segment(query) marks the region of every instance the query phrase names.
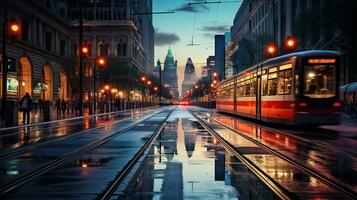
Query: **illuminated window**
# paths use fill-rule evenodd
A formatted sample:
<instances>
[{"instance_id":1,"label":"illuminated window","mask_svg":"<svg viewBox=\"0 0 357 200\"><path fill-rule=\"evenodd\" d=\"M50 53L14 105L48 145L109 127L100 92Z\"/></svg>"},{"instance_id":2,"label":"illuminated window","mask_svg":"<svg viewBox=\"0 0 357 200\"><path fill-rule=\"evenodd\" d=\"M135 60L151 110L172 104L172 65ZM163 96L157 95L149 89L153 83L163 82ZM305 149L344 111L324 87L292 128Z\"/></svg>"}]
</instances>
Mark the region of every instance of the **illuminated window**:
<instances>
[{"instance_id":1,"label":"illuminated window","mask_svg":"<svg viewBox=\"0 0 357 200\"><path fill-rule=\"evenodd\" d=\"M275 72L273 73L269 73L268 76L268 95L276 95L277 93L277 73Z\"/></svg>"},{"instance_id":2,"label":"illuminated window","mask_svg":"<svg viewBox=\"0 0 357 200\"><path fill-rule=\"evenodd\" d=\"M290 69L286 69L288 70L279 71L278 88L278 94L280 95L289 94L291 93L292 83L292 70Z\"/></svg>"}]
</instances>

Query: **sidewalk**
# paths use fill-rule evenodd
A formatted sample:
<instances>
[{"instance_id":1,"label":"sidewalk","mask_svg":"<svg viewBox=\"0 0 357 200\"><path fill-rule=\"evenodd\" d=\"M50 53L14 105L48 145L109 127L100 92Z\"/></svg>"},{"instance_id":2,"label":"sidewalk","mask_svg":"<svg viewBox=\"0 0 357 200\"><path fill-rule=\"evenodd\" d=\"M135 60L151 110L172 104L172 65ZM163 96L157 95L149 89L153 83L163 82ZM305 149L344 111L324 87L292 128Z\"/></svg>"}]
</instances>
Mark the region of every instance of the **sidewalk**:
<instances>
[{"instance_id":1,"label":"sidewalk","mask_svg":"<svg viewBox=\"0 0 357 200\"><path fill-rule=\"evenodd\" d=\"M58 116L57 113L56 109L52 109L51 112L51 120L68 119L68 118L79 117L79 115L77 115L74 113L65 113L64 118L61 112L60 116L59 114ZM33 111L30 112L30 124L38 123L43 122L43 113L40 113L40 112L38 109L37 112ZM23 125L22 123L23 117L23 113L19 111L18 114L18 125ZM88 113L88 111L84 111L84 115L87 115Z\"/></svg>"},{"instance_id":2,"label":"sidewalk","mask_svg":"<svg viewBox=\"0 0 357 200\"><path fill-rule=\"evenodd\" d=\"M336 131L340 132L344 132L355 133L357 134L357 119L353 119L349 116L345 114L343 114L341 118L341 124L337 125L329 125L321 126L322 128Z\"/></svg>"}]
</instances>

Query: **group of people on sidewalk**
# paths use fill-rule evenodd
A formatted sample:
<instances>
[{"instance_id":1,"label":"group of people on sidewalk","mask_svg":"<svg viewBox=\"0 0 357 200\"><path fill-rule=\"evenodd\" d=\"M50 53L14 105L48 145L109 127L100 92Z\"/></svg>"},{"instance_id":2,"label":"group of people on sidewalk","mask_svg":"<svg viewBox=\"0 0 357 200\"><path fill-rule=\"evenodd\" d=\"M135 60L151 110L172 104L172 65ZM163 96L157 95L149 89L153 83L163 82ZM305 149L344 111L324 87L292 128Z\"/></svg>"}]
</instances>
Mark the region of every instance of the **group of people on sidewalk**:
<instances>
[{"instance_id":1,"label":"group of people on sidewalk","mask_svg":"<svg viewBox=\"0 0 357 200\"><path fill-rule=\"evenodd\" d=\"M41 115L43 115L45 102L41 99L35 102L33 102L28 92L21 99L19 106L19 111L22 112L22 124L29 124L31 115L30 114L34 107L35 114L39 110ZM110 102L106 101L99 101L97 105L97 109L101 110L101 112L118 111L118 110L135 108L137 107L148 106L141 103L128 100L126 101L116 98L115 100ZM71 100L57 99L54 104L56 110L57 118L65 118L66 114L70 114L79 115L80 108L80 104L78 100ZM83 102L83 108L84 112L88 112L91 107L92 103L88 101Z\"/></svg>"}]
</instances>

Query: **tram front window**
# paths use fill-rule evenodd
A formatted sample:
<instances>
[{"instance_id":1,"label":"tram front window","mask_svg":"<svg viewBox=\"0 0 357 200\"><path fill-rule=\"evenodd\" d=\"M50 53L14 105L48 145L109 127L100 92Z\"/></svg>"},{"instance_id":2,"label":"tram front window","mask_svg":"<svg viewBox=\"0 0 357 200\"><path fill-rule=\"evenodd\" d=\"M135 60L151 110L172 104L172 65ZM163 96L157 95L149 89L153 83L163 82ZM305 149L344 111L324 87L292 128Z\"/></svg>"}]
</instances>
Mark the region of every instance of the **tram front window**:
<instances>
[{"instance_id":1,"label":"tram front window","mask_svg":"<svg viewBox=\"0 0 357 200\"><path fill-rule=\"evenodd\" d=\"M330 98L335 96L336 75L335 74L335 65L325 64L319 64L317 65L306 65L304 68L304 96L311 98Z\"/></svg>"}]
</instances>

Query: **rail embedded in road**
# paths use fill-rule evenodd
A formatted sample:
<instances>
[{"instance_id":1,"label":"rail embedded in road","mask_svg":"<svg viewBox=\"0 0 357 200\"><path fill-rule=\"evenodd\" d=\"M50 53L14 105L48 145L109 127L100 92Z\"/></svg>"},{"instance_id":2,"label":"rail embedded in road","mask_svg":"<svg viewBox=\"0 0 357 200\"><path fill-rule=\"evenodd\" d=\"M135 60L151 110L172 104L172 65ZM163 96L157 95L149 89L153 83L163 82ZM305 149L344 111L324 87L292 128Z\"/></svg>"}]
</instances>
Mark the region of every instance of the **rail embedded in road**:
<instances>
[{"instance_id":1,"label":"rail embedded in road","mask_svg":"<svg viewBox=\"0 0 357 200\"><path fill-rule=\"evenodd\" d=\"M252 170L257 170L261 171L260 168L264 169L264 177L260 177L263 181L267 177L278 184L275 186L286 188L289 193L294 194L291 196L296 196L304 198L307 194L303 194L304 191L301 183L305 184L308 189L322 193L317 195L323 196L330 192L333 193L337 196L343 196L346 198L354 199L356 196L355 192L350 190L342 185L319 174L283 155L277 151L270 148L245 135L241 135L234 130L219 123L205 114L199 113L192 113L195 117L209 129L211 129L212 133L221 138L226 145L231 146L233 150L242 156L242 159L247 159L247 164L252 163ZM275 160L274 162L284 166L284 168L280 169L281 172L288 171L293 172L292 176L298 176L295 174L300 174L299 177L311 177L310 179L315 179L314 184L316 185L311 187L308 186L309 182L305 183L295 178L284 181L276 177L276 175L269 173L268 169L259 159L263 158L266 159ZM299 181L300 188L294 188L294 184L297 184ZM269 168L276 168L279 172L279 167L274 165ZM321 188L327 188L327 191ZM280 190L275 192L280 193ZM285 160L282 163L281 160ZM308 193L308 191L304 192Z\"/></svg>"},{"instance_id":2,"label":"rail embedded in road","mask_svg":"<svg viewBox=\"0 0 357 200\"><path fill-rule=\"evenodd\" d=\"M26 183L31 181L55 169L65 164L78 157L87 153L94 149L98 148L102 145L131 130L147 120L168 110L173 108L169 108L161 110L154 112L155 113L144 117L138 121L122 127L119 131L117 130L112 131L104 137L96 141L86 145L57 159L45 164L42 166L30 172L25 174L18 178L3 185L0 191L0 195L4 195L25 184Z\"/></svg>"}]
</instances>

